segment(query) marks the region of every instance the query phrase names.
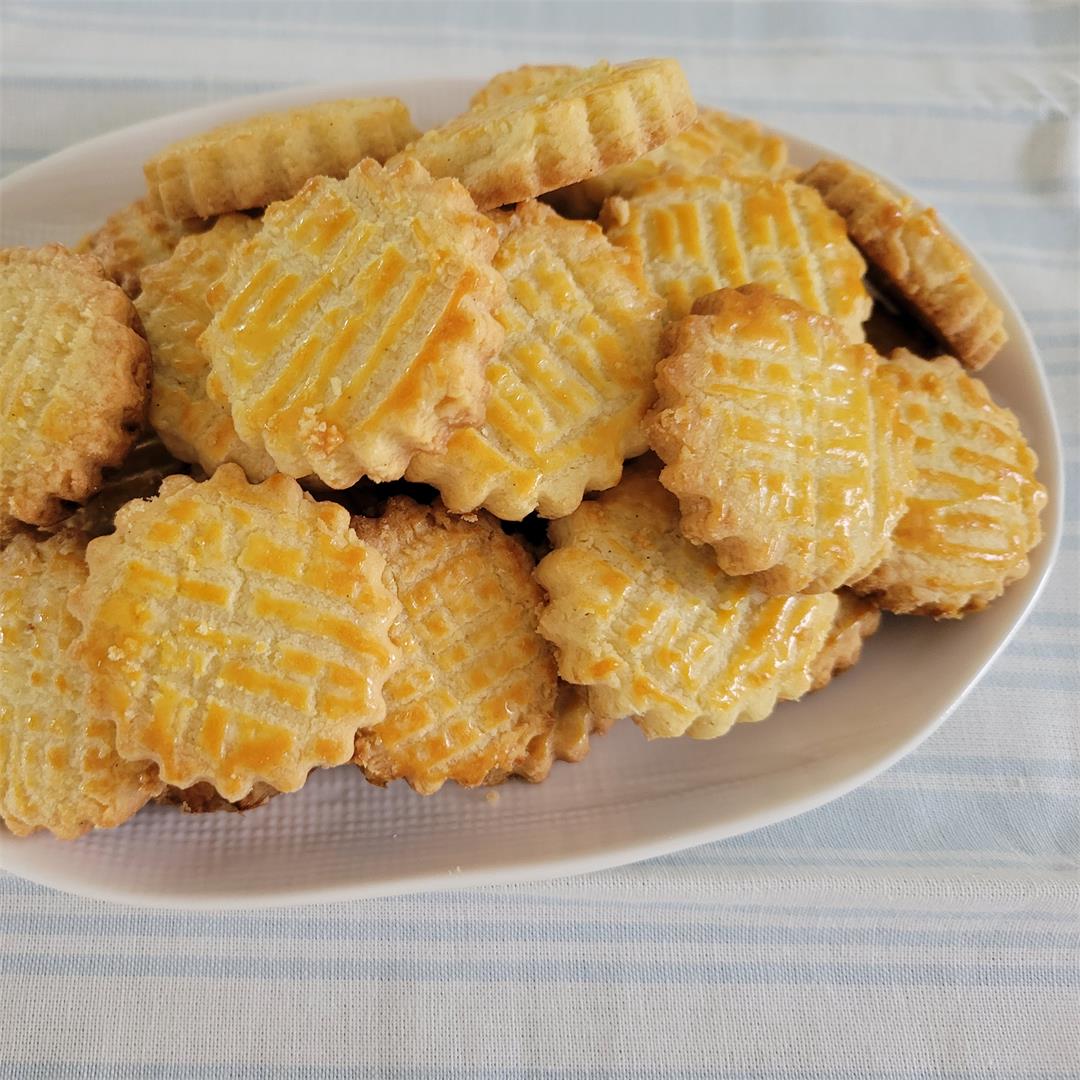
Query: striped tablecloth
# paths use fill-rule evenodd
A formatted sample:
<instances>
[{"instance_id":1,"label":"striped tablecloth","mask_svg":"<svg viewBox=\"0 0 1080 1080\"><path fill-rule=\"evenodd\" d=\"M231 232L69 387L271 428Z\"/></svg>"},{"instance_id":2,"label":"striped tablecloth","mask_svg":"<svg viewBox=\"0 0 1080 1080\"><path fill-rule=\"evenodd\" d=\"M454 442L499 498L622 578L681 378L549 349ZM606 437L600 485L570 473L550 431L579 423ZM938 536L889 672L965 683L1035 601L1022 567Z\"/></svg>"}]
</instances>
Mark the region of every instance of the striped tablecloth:
<instances>
[{"instance_id":1,"label":"striped tablecloth","mask_svg":"<svg viewBox=\"0 0 1080 1080\"><path fill-rule=\"evenodd\" d=\"M889 773L829 807L742 838L602 874L539 884L254 914L172 914L124 909L66 896L0 875L0 1074L20 1077L68 1076L733 1077L1080 1077L1080 476L1078 7L1062 3L766 3L370 4L280 3L24 3L1 4L0 161L7 172L80 139L169 110L297 82L489 73L521 63L670 54L681 59L700 98L793 130L894 174L940 208L990 262L1020 304L1037 337L1063 427L1069 482L1065 544L1051 584L1023 632L942 730Z\"/></svg>"}]
</instances>

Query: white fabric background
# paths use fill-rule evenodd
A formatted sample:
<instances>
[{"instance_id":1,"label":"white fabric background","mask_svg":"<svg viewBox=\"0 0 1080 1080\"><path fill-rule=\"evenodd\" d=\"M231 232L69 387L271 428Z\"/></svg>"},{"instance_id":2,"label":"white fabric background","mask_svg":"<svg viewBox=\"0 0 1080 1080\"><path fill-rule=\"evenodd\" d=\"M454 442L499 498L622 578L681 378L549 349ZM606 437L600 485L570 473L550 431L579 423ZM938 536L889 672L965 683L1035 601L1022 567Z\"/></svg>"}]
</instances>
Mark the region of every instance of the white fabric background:
<instances>
[{"instance_id":1,"label":"white fabric background","mask_svg":"<svg viewBox=\"0 0 1080 1080\"><path fill-rule=\"evenodd\" d=\"M525 62L677 55L701 99L787 127L894 174L938 207L993 265L1028 317L1054 388L1069 472L1066 539L1052 583L1021 635L939 734L884 776L827 808L735 840L607 873L541 884L265 913L217 915L153 913L78 900L0 874L0 1076L74 1076L717 1077L1080 1077L1080 545L1080 163L1078 7L1059 3L392 4L260 3L5 3L0 26L0 169L7 172L73 142L165 111L287 84L355 78L486 74Z\"/></svg>"}]
</instances>

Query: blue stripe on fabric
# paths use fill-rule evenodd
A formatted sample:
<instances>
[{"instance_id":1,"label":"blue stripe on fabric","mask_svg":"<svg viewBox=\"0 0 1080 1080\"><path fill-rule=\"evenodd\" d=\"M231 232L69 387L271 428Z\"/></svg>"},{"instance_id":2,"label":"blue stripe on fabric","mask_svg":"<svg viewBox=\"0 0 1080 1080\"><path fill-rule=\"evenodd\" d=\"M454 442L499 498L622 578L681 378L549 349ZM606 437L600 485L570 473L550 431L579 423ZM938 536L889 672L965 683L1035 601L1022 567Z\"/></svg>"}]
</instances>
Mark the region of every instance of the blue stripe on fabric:
<instances>
[{"instance_id":1,"label":"blue stripe on fabric","mask_svg":"<svg viewBox=\"0 0 1080 1080\"><path fill-rule=\"evenodd\" d=\"M647 28L653 41L716 42L734 43L800 39L811 45L824 25L829 27L828 40L878 41L926 46L928 25L932 25L934 40L960 45L1075 47L1079 41L1075 12L1070 6L1034 8L981 7L977 19L966 4L911 3L885 6L848 2L801 2L797 0L776 0L769 4L708 5L683 2L665 2L660 19L654 0L622 0L618 6L618 26ZM324 33L330 29L362 35L367 29L438 37L443 43L448 30L481 35L496 33L526 34L541 27L546 37L574 41L590 35L617 37L610 6L556 0L521 10L497 0L455 3L451 15L445 4L422 0L395 5L389 26L384 5L348 5L348 22L325 17L341 14L342 6L330 3L305 3L301 19L294 0L261 0L250 30L264 33L273 20L285 14L284 31L305 27ZM220 0L190 0L182 4L140 4L144 25L156 18L190 23L198 36L207 36L208 16L222 17ZM85 4L54 2L6 5L5 19L28 24L49 21L46 14L67 12L86 19ZM92 13L111 25L131 17L129 4L98 1Z\"/></svg>"},{"instance_id":2,"label":"blue stripe on fabric","mask_svg":"<svg viewBox=\"0 0 1080 1080\"><path fill-rule=\"evenodd\" d=\"M798 986L829 984L869 987L945 986L971 988L1030 988L1033 982L1047 988L1080 988L1080 963L1063 955L1059 962L1029 958L1022 965L1004 966L993 951L976 964L957 965L933 961L874 961L792 957L789 961L705 959L649 959L628 951L618 962L584 957L562 957L549 949L534 957L500 955L494 949L478 953L461 953L449 958L402 956L391 959L370 956L284 957L268 953L234 957L208 956L103 955L79 952L44 954L32 951L0 955L0 974L66 978L150 978L219 980L225 976L274 981L459 983L497 984L502 983L662 986L773 985Z\"/></svg>"},{"instance_id":3,"label":"blue stripe on fabric","mask_svg":"<svg viewBox=\"0 0 1080 1080\"><path fill-rule=\"evenodd\" d=\"M279 943L325 942L328 938L345 936L352 943L371 942L467 944L496 938L501 942L589 945L649 944L659 946L719 945L735 946L759 935L767 935L769 946L789 946L945 948L976 947L993 937L996 947L1006 952L1053 948L1080 951L1080 927L1064 925L1046 927L1014 925L1004 934L993 920L980 928L955 927L939 930L908 929L889 922L906 918L906 913L881 908L881 925L835 925L827 917L807 926L787 926L767 917L758 928L714 922L675 923L661 913L629 922L591 918L520 923L510 914L477 919L476 912L442 916L436 921L403 919L390 933L377 919L348 921L310 914L285 921L267 918L269 913L224 916L179 914L169 916L132 909L109 909L105 912L10 912L4 917L4 934L69 938L113 939L141 951L141 939L168 940L212 939L224 933L237 942L255 942L271 923L276 923L275 936ZM233 955L234 963L245 964L248 953ZM699 860L683 859L681 866L702 865Z\"/></svg>"}]
</instances>

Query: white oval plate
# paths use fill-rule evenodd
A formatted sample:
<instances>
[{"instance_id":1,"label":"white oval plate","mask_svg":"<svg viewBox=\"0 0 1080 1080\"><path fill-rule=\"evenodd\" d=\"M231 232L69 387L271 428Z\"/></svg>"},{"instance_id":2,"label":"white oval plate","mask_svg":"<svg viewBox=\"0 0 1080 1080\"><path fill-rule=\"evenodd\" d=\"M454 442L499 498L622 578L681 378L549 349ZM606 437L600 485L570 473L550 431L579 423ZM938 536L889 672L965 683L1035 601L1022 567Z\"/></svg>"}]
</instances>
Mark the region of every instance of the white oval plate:
<instances>
[{"instance_id":1,"label":"white oval plate","mask_svg":"<svg viewBox=\"0 0 1080 1080\"><path fill-rule=\"evenodd\" d=\"M304 789L247 815L223 814L195 817L152 805L123 827L66 844L41 834L19 840L0 830L0 866L31 880L84 895L136 904L191 908L251 908L518 881L601 869L740 834L811 809L854 789L912 750L948 715L1003 648L1035 601L1052 563L1061 532L1062 487L1059 440L1046 385L1029 331L989 270L979 263L979 277L1005 313L1010 343L987 369L986 380L997 401L1014 408L1041 461L1040 477L1050 491L1043 542L1032 556L1030 573L987 611L962 622L893 619L871 640L859 665L824 691L782 706L765 724L743 726L712 743L682 740L648 743L632 723L622 722L577 766L557 765L544 785L505 784L492 803L480 792L448 787L432 798L421 798L400 782L384 790L368 785L352 765L313 774ZM144 190L140 163L177 137L268 109L335 97L389 94L405 99L422 129L461 111L475 85L466 81L434 80L372 85L349 84L304 88L239 99L142 123L69 148L12 175L0 184L0 241L5 245L73 241ZM796 165L836 154L787 135Z\"/></svg>"}]
</instances>

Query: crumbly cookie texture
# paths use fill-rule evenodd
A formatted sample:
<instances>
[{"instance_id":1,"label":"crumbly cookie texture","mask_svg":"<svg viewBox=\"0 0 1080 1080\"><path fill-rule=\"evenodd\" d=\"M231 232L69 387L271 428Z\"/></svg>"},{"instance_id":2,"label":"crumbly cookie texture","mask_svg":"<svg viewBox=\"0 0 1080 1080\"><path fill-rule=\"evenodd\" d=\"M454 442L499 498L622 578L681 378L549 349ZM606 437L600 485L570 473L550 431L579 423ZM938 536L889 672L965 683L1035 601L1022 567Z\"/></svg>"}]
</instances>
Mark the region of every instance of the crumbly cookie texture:
<instances>
[{"instance_id":1,"label":"crumbly cookie texture","mask_svg":"<svg viewBox=\"0 0 1080 1080\"><path fill-rule=\"evenodd\" d=\"M99 259L106 273L130 298L135 299L141 291L141 273L147 267L167 259L183 237L203 230L207 223L201 220L175 221L167 218L144 196L111 215L100 228L84 237L74 249L78 253L92 254Z\"/></svg>"},{"instance_id":2,"label":"crumbly cookie texture","mask_svg":"<svg viewBox=\"0 0 1080 1080\"><path fill-rule=\"evenodd\" d=\"M535 629L543 596L532 576L533 561L519 541L505 534L491 516L453 517L438 507L423 507L407 497L394 497L379 519L354 518L357 535L383 554L403 609L390 632L402 655L401 666L385 684L386 718L364 725L357 735L354 761L371 781L382 784L401 777L422 794L434 793L449 779L467 787L500 781L527 755L534 739L548 735L556 721L557 678L552 649Z\"/></svg>"},{"instance_id":3,"label":"crumbly cookie texture","mask_svg":"<svg viewBox=\"0 0 1080 1080\"><path fill-rule=\"evenodd\" d=\"M539 629L556 646L560 674L566 681L587 687L591 712L605 720L632 715L648 736L711 738L724 734L737 721L758 721L769 715L778 700L799 698L810 687L812 662L822 648L838 604L835 593L769 597L745 578L728 577L718 568L709 550L689 543L679 532L678 503L658 482L656 462L643 458L628 467L620 484L549 526L555 550L538 564L537 577L550 596Z\"/></svg>"},{"instance_id":4,"label":"crumbly cookie texture","mask_svg":"<svg viewBox=\"0 0 1080 1080\"><path fill-rule=\"evenodd\" d=\"M69 512L63 501L83 502L98 489L102 467L119 464L135 441L145 415L149 372L149 349L138 331L135 309L119 287L107 279L98 260L54 244L37 249L15 248L0 250L0 537L13 531L17 521L44 527L62 520Z\"/></svg>"},{"instance_id":5,"label":"crumbly cookie texture","mask_svg":"<svg viewBox=\"0 0 1080 1080\"><path fill-rule=\"evenodd\" d=\"M942 357L929 361L898 349L882 370L899 392L904 420L914 431L915 486L906 511L893 533L890 553L870 575L852 586L889 611L954 619L983 608L1029 570L1028 554L1041 538L1040 512L1047 502L1046 490L1036 477L1037 457L1025 440L1014 413L994 403L983 382L968 375L954 357Z\"/></svg>"},{"instance_id":6,"label":"crumbly cookie texture","mask_svg":"<svg viewBox=\"0 0 1080 1080\"><path fill-rule=\"evenodd\" d=\"M405 105L394 97L321 102L281 112L260 115L229 123L171 144L143 165L151 204L166 217L175 220L209 216L258 207L294 196L312 176L343 177L364 157L383 162L417 135Z\"/></svg>"},{"instance_id":7,"label":"crumbly cookie texture","mask_svg":"<svg viewBox=\"0 0 1080 1080\"><path fill-rule=\"evenodd\" d=\"M401 153L418 159L434 176L453 176L461 180L482 210L526 200L600 173L615 165L632 161L662 144L693 121L697 111L680 65L675 60L659 59L612 65L605 62L589 68L558 73L537 85L525 79L522 90L490 98L441 126L425 132Z\"/></svg>"},{"instance_id":8,"label":"crumbly cookie texture","mask_svg":"<svg viewBox=\"0 0 1080 1080\"><path fill-rule=\"evenodd\" d=\"M209 231L181 240L172 256L143 272L143 290L136 304L152 353L153 378L148 420L167 448L180 460L198 465L211 475L223 462L237 462L252 482L262 481L277 470L262 445L252 446L239 439L227 407L209 398L206 387L210 371L209 360L199 341L212 316L206 293L224 274L232 251L259 231L260 222L241 214L223 215Z\"/></svg>"},{"instance_id":9,"label":"crumbly cookie texture","mask_svg":"<svg viewBox=\"0 0 1080 1080\"><path fill-rule=\"evenodd\" d=\"M229 802L243 799L260 783L286 792L300 788L311 769L342 764L351 757L356 729L383 716L382 686L398 660L387 631L401 607L383 582L384 558L352 534L347 510L333 503L312 501L294 481L277 474L258 486L249 485L238 465L225 464L205 483L178 476L167 477L155 499L130 503L117 516L115 534L92 541L87 550L88 579L71 597L71 608L84 625L74 651L88 673L91 716L116 720L118 752L129 760L154 760L165 783L184 789L205 780Z\"/></svg>"},{"instance_id":10,"label":"crumbly cookie texture","mask_svg":"<svg viewBox=\"0 0 1080 1080\"><path fill-rule=\"evenodd\" d=\"M661 303L645 282L639 260L611 245L595 223L567 221L542 204L528 201L511 214L497 215L503 238L493 266L505 278L509 294L495 313L507 336L498 357L486 368L490 392L485 419L479 426L455 430L442 453L414 456L406 476L436 486L449 510L460 514L483 506L500 518L518 520L535 510L550 518L565 516L579 505L585 491L608 488L618 481L624 459L638 455L648 448L641 419L654 398L653 373L659 349Z\"/></svg>"},{"instance_id":11,"label":"crumbly cookie texture","mask_svg":"<svg viewBox=\"0 0 1080 1080\"><path fill-rule=\"evenodd\" d=\"M821 161L801 175L801 181L819 191L827 204L844 218L850 235L889 289L909 304L968 370L978 370L996 354L1007 340L1002 313L974 278L969 257L942 228L933 209L918 210L908 198L897 196L874 176L843 161Z\"/></svg>"},{"instance_id":12,"label":"crumbly cookie texture","mask_svg":"<svg viewBox=\"0 0 1080 1080\"><path fill-rule=\"evenodd\" d=\"M224 276L209 293L214 316L199 342L212 364L208 390L211 399L229 407L238 436L251 447L262 445L282 472L297 478L311 473L331 488L349 487L364 475L381 482L399 478L416 451L440 451L454 428L482 421L488 390L483 370L502 345L504 331L492 313L505 296L505 284L490 264L498 245L497 231L455 179L434 180L412 159L384 168L370 160L362 162L344 181L314 178L296 198L270 207L258 234L234 250Z\"/></svg>"},{"instance_id":13,"label":"crumbly cookie texture","mask_svg":"<svg viewBox=\"0 0 1080 1080\"><path fill-rule=\"evenodd\" d=\"M873 303L863 283L864 261L848 237L841 218L826 206L815 190L790 180L732 174L696 175L668 171L638 185L628 200L616 195L606 202L599 219L612 242L637 254L643 260L647 279L668 304L668 316L674 320L688 314L695 300L715 290L757 283L837 321L851 341L863 341L863 326Z\"/></svg>"},{"instance_id":14,"label":"crumbly cookie texture","mask_svg":"<svg viewBox=\"0 0 1080 1080\"><path fill-rule=\"evenodd\" d=\"M757 285L712 293L695 303L693 314L669 328L669 353L657 367L658 402L646 425L651 444L666 464L660 481L680 499L682 532L690 541L711 545L721 568L728 574L751 574L758 585L770 593L831 591L866 575L885 555L893 528L904 512L913 477L910 430L902 422L895 383L881 371L884 363L869 346L850 344L837 324Z\"/></svg>"},{"instance_id":15,"label":"crumbly cookie texture","mask_svg":"<svg viewBox=\"0 0 1080 1080\"><path fill-rule=\"evenodd\" d=\"M122 824L163 788L150 761L125 761L116 753L115 724L110 716L92 716L86 708L87 676L68 650L80 628L67 606L70 593L85 582L87 572L84 555L87 537L73 531L66 531L41 542L20 534L0 554L0 764L0 815L10 831L22 837L42 828L63 839L73 839L93 828L111 828Z\"/></svg>"},{"instance_id":16,"label":"crumbly cookie texture","mask_svg":"<svg viewBox=\"0 0 1080 1080\"><path fill-rule=\"evenodd\" d=\"M790 175L786 144L779 137L766 133L756 122L715 109L699 107L696 121L656 149L632 162L614 167L599 175L549 194L546 199L561 212L573 217L594 217L606 199L614 194L629 197L644 182L666 172L762 175L779 180Z\"/></svg>"},{"instance_id":17,"label":"crumbly cookie texture","mask_svg":"<svg viewBox=\"0 0 1080 1080\"><path fill-rule=\"evenodd\" d=\"M838 608L822 649L811 665L812 690L822 689L836 676L851 668L861 656L864 641L878 630L881 620L881 611L872 601L859 596L850 589L844 588L837 591Z\"/></svg>"}]
</instances>

